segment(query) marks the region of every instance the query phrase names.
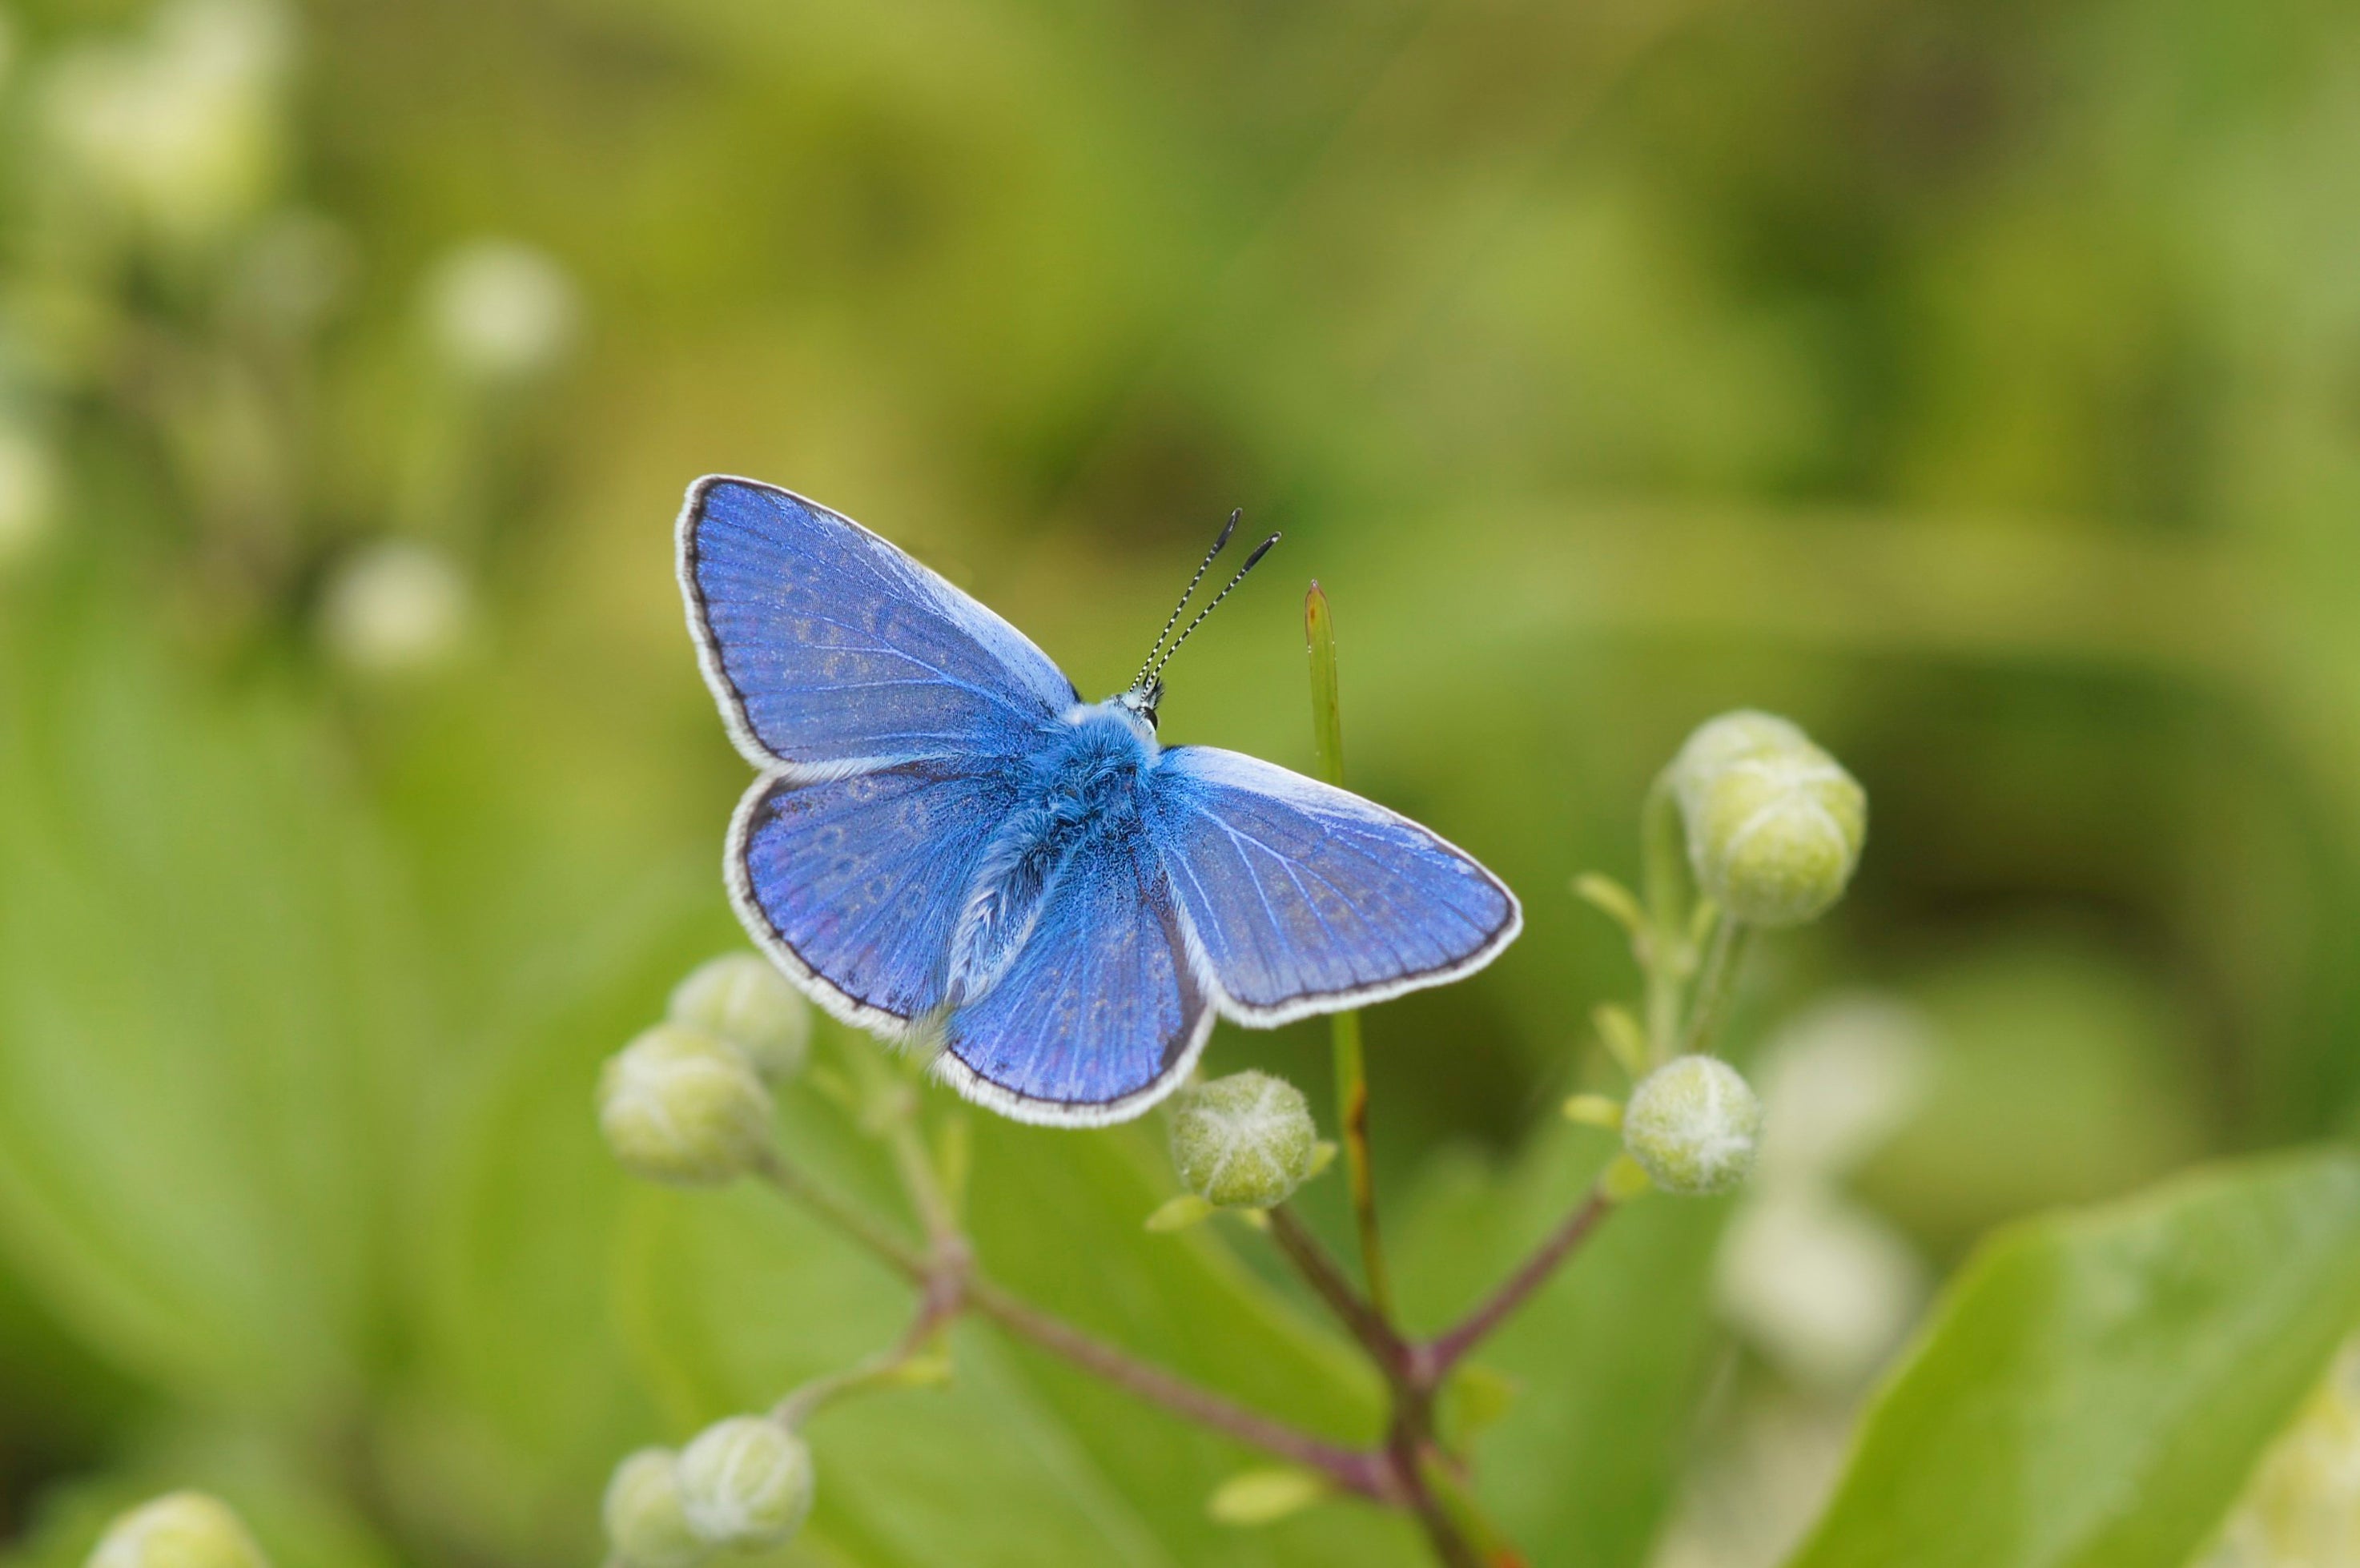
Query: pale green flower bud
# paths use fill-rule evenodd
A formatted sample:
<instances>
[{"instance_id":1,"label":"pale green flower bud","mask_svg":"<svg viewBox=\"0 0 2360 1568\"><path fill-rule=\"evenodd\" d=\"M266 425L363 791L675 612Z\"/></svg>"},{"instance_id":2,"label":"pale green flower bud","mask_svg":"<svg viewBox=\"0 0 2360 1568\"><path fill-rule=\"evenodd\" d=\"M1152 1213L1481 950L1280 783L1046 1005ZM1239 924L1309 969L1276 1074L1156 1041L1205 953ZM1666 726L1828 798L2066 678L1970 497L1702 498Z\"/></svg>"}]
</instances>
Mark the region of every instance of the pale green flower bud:
<instances>
[{"instance_id":1,"label":"pale green flower bud","mask_svg":"<svg viewBox=\"0 0 2360 1568\"><path fill-rule=\"evenodd\" d=\"M618 1568L693 1568L711 1555L711 1548L694 1535L686 1518L678 1482L675 1455L669 1450L651 1448L634 1453L615 1468L605 1495L602 1512L606 1530Z\"/></svg>"},{"instance_id":2,"label":"pale green flower bud","mask_svg":"<svg viewBox=\"0 0 2360 1568\"><path fill-rule=\"evenodd\" d=\"M1317 1130L1304 1094L1289 1082L1251 1070L1182 1089L1172 1100L1171 1147L1175 1169L1184 1187L1218 1207L1263 1209L1284 1201L1313 1171L1317 1153Z\"/></svg>"},{"instance_id":3,"label":"pale green flower bud","mask_svg":"<svg viewBox=\"0 0 2360 1568\"><path fill-rule=\"evenodd\" d=\"M86 1568L268 1568L267 1560L235 1512L218 1499L199 1492L184 1491L161 1497L125 1513L112 1523L86 1563Z\"/></svg>"},{"instance_id":4,"label":"pale green flower bud","mask_svg":"<svg viewBox=\"0 0 2360 1568\"><path fill-rule=\"evenodd\" d=\"M1715 1057L1688 1054L1657 1069L1636 1086L1624 1110L1622 1130L1625 1148L1657 1188L1689 1196L1724 1192L1742 1183L1753 1167L1762 1125L1762 1105L1752 1089L1735 1070Z\"/></svg>"},{"instance_id":5,"label":"pale green flower bud","mask_svg":"<svg viewBox=\"0 0 2360 1568\"><path fill-rule=\"evenodd\" d=\"M474 594L465 576L446 551L419 540L388 539L370 544L342 563L328 581L320 605L319 632L327 650L341 665L363 676L391 680L420 675L447 665L464 650L475 615Z\"/></svg>"},{"instance_id":6,"label":"pale green flower bud","mask_svg":"<svg viewBox=\"0 0 2360 1568\"><path fill-rule=\"evenodd\" d=\"M770 1094L743 1055L702 1031L670 1022L647 1030L605 1065L598 1090L600 1128L617 1160L631 1173L650 1180L685 1184L714 1184L727 1181L752 1169L770 1145L772 1109Z\"/></svg>"},{"instance_id":7,"label":"pale green flower bud","mask_svg":"<svg viewBox=\"0 0 2360 1568\"><path fill-rule=\"evenodd\" d=\"M800 1072L807 1057L812 1027L810 1004L772 964L749 953L715 958L692 972L672 993L667 1011L672 1020L697 1028L741 1051L761 1077L773 1084L790 1081Z\"/></svg>"},{"instance_id":8,"label":"pale green flower bud","mask_svg":"<svg viewBox=\"0 0 2360 1568\"><path fill-rule=\"evenodd\" d=\"M545 372L563 357L578 333L581 305L577 289L567 273L550 256L531 247L506 240L485 239L467 244L442 258L427 281L424 303L430 340L455 371L486 382L513 382Z\"/></svg>"},{"instance_id":9,"label":"pale green flower bud","mask_svg":"<svg viewBox=\"0 0 2360 1568\"><path fill-rule=\"evenodd\" d=\"M698 1540L716 1547L759 1548L782 1543L798 1530L811 1509L814 1486L813 1461L805 1441L776 1421L754 1415L728 1418L707 1428L683 1450L676 1466L680 1495L690 1528Z\"/></svg>"},{"instance_id":10,"label":"pale green flower bud","mask_svg":"<svg viewBox=\"0 0 2360 1568\"><path fill-rule=\"evenodd\" d=\"M1709 721L1692 735L1672 766L1669 779L1684 821L1691 864L1699 885L1739 922L1775 928L1813 920L1841 898L1856 866L1866 830L1866 795L1841 766L1787 720L1742 710Z\"/></svg>"}]
</instances>

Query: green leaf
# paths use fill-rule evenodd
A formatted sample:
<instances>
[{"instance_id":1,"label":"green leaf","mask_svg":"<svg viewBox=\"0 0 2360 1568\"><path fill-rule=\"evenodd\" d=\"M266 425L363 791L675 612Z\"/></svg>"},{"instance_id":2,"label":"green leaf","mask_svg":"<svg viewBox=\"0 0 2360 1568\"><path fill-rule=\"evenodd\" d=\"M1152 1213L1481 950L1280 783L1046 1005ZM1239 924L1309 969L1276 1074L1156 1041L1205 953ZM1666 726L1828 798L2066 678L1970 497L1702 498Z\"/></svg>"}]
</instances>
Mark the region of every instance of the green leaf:
<instances>
[{"instance_id":1,"label":"green leaf","mask_svg":"<svg viewBox=\"0 0 2360 1568\"><path fill-rule=\"evenodd\" d=\"M1928 1568L2181 1568L2223 1512L2264 1444L2284 1423L2360 1313L2360 1160L2334 1152L2259 1161L2178 1180L2129 1203L2018 1225L1988 1243L1957 1279L1912 1355L1871 1409L1840 1491L1791 1568L1905 1563Z\"/></svg>"},{"instance_id":2,"label":"green leaf","mask_svg":"<svg viewBox=\"0 0 2360 1568\"><path fill-rule=\"evenodd\" d=\"M83 1341L115 1367L218 1404L287 1408L361 1381L380 1334L388 1170L399 1159L398 1119L412 1102L396 1064L421 1040L421 1001L405 963L416 942L388 855L335 757L288 692L266 678L228 697L203 691L126 615L96 613L72 590L0 647L0 1255Z\"/></svg>"}]
</instances>

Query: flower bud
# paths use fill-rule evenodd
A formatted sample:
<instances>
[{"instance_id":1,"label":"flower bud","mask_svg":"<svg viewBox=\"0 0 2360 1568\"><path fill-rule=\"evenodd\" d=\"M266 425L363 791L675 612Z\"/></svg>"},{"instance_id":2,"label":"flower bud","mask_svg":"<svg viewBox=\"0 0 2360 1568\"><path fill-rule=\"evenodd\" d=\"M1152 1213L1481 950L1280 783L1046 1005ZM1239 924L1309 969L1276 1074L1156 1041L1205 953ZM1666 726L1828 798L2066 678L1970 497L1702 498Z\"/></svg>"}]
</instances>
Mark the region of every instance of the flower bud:
<instances>
[{"instance_id":1,"label":"flower bud","mask_svg":"<svg viewBox=\"0 0 2360 1568\"><path fill-rule=\"evenodd\" d=\"M1622 1127L1625 1148L1656 1186L1673 1193L1699 1195L1728 1192L1741 1183L1752 1169L1762 1124L1761 1104L1743 1077L1721 1059L1687 1054L1657 1069L1636 1086L1624 1110Z\"/></svg>"},{"instance_id":2,"label":"flower bud","mask_svg":"<svg viewBox=\"0 0 2360 1568\"><path fill-rule=\"evenodd\" d=\"M112 1523L89 1559L85 1568L268 1568L267 1560L235 1512L215 1497L191 1490L166 1495L125 1513Z\"/></svg>"},{"instance_id":3,"label":"flower bud","mask_svg":"<svg viewBox=\"0 0 2360 1568\"><path fill-rule=\"evenodd\" d=\"M428 332L432 343L456 372L485 382L520 381L547 370L565 354L576 334L581 309L577 289L564 270L552 258L533 247L505 240L486 239L469 243L442 258L428 279L424 302Z\"/></svg>"},{"instance_id":4,"label":"flower bud","mask_svg":"<svg viewBox=\"0 0 2360 1568\"><path fill-rule=\"evenodd\" d=\"M674 1021L696 1028L742 1052L762 1078L772 1084L790 1081L800 1072L807 1056L812 1026L809 1003L774 966L750 953L714 958L690 974L672 993L667 1014Z\"/></svg>"},{"instance_id":5,"label":"flower bud","mask_svg":"<svg viewBox=\"0 0 2360 1568\"><path fill-rule=\"evenodd\" d=\"M1291 1083L1251 1070L1182 1089L1174 1098L1170 1144L1176 1172L1185 1187L1218 1207L1262 1209L1281 1203L1312 1172L1317 1152L1317 1130L1304 1095Z\"/></svg>"},{"instance_id":6,"label":"flower bud","mask_svg":"<svg viewBox=\"0 0 2360 1568\"><path fill-rule=\"evenodd\" d=\"M770 1144L772 1108L768 1092L742 1055L703 1032L679 1024L662 1024L644 1032L605 1065L598 1094L600 1127L611 1150L626 1170L645 1179L685 1184L713 1184L726 1181L751 1169Z\"/></svg>"},{"instance_id":7,"label":"flower bud","mask_svg":"<svg viewBox=\"0 0 2360 1568\"><path fill-rule=\"evenodd\" d=\"M693 1568L710 1555L710 1549L692 1532L682 1502L673 1453L658 1447L632 1453L616 1467L605 1494L602 1511L606 1534L618 1568Z\"/></svg>"},{"instance_id":8,"label":"flower bud","mask_svg":"<svg viewBox=\"0 0 2360 1568\"><path fill-rule=\"evenodd\" d=\"M691 1530L699 1541L715 1547L760 1548L782 1543L798 1530L812 1507L814 1477L810 1450L803 1439L774 1421L754 1416L738 1416L717 1422L694 1438L681 1454L676 1467L680 1496Z\"/></svg>"},{"instance_id":9,"label":"flower bud","mask_svg":"<svg viewBox=\"0 0 2360 1568\"><path fill-rule=\"evenodd\" d=\"M388 539L369 545L343 563L329 580L320 605L320 634L329 653L344 666L366 677L398 678L425 673L447 663L464 648L474 613L472 590L457 565L441 549L415 540Z\"/></svg>"},{"instance_id":10,"label":"flower bud","mask_svg":"<svg viewBox=\"0 0 2360 1568\"><path fill-rule=\"evenodd\" d=\"M1690 858L1698 884L1739 922L1769 927L1794 925L1815 918L1841 897L1857 864L1866 828L1865 793L1839 763L1787 720L1741 710L1710 721L1693 733L1672 765L1669 779L1684 821Z\"/></svg>"}]
</instances>

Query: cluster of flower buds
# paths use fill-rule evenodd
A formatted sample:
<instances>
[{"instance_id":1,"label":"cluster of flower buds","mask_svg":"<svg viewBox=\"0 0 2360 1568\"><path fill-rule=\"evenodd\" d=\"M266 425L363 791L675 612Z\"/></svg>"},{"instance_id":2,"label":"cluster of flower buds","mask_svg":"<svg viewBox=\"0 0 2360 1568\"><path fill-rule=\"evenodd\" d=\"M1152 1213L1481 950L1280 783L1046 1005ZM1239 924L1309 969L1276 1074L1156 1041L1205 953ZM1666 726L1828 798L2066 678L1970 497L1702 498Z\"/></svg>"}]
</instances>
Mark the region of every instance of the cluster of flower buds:
<instances>
[{"instance_id":1,"label":"cluster of flower buds","mask_svg":"<svg viewBox=\"0 0 2360 1568\"><path fill-rule=\"evenodd\" d=\"M1785 927L1813 920L1841 898L1857 866L1866 831L1866 799L1862 788L1837 761L1788 720L1758 712L1737 711L1711 719L1692 733L1665 774L1698 888L1737 927ZM1646 1069L1647 1042L1626 1012L1601 1010L1601 1031L1637 1081L1626 1105L1592 1094L1576 1095L1566 1107L1572 1119L1620 1127L1631 1184L1694 1196L1724 1192L1742 1185L1753 1169L1764 1121L1760 1100L1740 1073L1714 1056L1691 1052ZM1646 920L1628 894L1593 877L1593 898L1635 930Z\"/></svg>"},{"instance_id":2,"label":"cluster of flower buds","mask_svg":"<svg viewBox=\"0 0 2360 1568\"><path fill-rule=\"evenodd\" d=\"M798 1073L807 1054L811 1026L808 1004L775 969L751 954L716 958L691 974L672 995L666 1020L642 1033L606 1064L598 1088L599 1126L612 1153L628 1172L649 1180L690 1185L724 1183L755 1168L770 1147L773 1115L770 1089Z\"/></svg>"},{"instance_id":3,"label":"cluster of flower buds","mask_svg":"<svg viewBox=\"0 0 2360 1568\"><path fill-rule=\"evenodd\" d=\"M811 1450L801 1436L775 1419L750 1415L727 1418L705 1429L677 1454L665 1449L646 1449L629 1455L616 1468L606 1493L603 1514L616 1568L694 1568L720 1550L756 1551L781 1545L797 1532L809 1514L815 1487Z\"/></svg>"},{"instance_id":4,"label":"cluster of flower buds","mask_svg":"<svg viewBox=\"0 0 2360 1568\"><path fill-rule=\"evenodd\" d=\"M1732 919L1752 926L1784 927L1813 920L1841 898L1856 866L1866 831L1866 795L1840 764L1789 721L1759 712L1739 711L1712 719L1693 733L1671 766L1668 779L1684 822L1690 862L1698 883Z\"/></svg>"},{"instance_id":5,"label":"cluster of flower buds","mask_svg":"<svg viewBox=\"0 0 2360 1568\"><path fill-rule=\"evenodd\" d=\"M1170 1127L1171 1152L1179 1179L1188 1192L1217 1208L1265 1210L1284 1201L1319 1167L1322 1148L1306 1098L1295 1085L1264 1073L1247 1071L1188 1086L1173 1096Z\"/></svg>"},{"instance_id":6,"label":"cluster of flower buds","mask_svg":"<svg viewBox=\"0 0 2360 1568\"><path fill-rule=\"evenodd\" d=\"M86 1568L268 1568L268 1560L235 1513L220 1500L203 1493L182 1491L158 1497L126 1512L111 1523L87 1562Z\"/></svg>"}]
</instances>

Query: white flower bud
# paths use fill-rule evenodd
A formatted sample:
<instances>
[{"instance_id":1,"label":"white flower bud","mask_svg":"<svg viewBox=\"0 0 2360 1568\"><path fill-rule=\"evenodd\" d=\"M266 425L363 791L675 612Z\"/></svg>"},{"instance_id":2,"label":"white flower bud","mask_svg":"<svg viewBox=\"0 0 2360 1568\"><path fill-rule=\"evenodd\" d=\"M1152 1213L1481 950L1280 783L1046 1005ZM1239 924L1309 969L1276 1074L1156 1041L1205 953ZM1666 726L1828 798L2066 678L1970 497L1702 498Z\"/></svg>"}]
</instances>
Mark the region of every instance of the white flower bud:
<instances>
[{"instance_id":1,"label":"white flower bud","mask_svg":"<svg viewBox=\"0 0 2360 1568\"><path fill-rule=\"evenodd\" d=\"M604 1497L602 1518L618 1568L693 1568L710 1555L712 1550L693 1532L685 1513L679 1486L675 1456L668 1450L651 1447L628 1455L614 1471Z\"/></svg>"},{"instance_id":2,"label":"white flower bud","mask_svg":"<svg viewBox=\"0 0 2360 1568\"><path fill-rule=\"evenodd\" d=\"M1690 859L1699 885L1738 921L1774 928L1813 920L1841 897L1856 866L1867 826L1865 792L1834 759L1787 720L1742 710L1710 721L1692 735L1671 767L1670 781L1684 821Z\"/></svg>"},{"instance_id":3,"label":"white flower bud","mask_svg":"<svg viewBox=\"0 0 2360 1568\"><path fill-rule=\"evenodd\" d=\"M1313 1171L1319 1139L1304 1094L1291 1083L1263 1073L1248 1071L1185 1088L1172 1098L1171 1149L1176 1172L1185 1187L1218 1207L1266 1209L1284 1200Z\"/></svg>"},{"instance_id":4,"label":"white flower bud","mask_svg":"<svg viewBox=\"0 0 2360 1568\"><path fill-rule=\"evenodd\" d=\"M370 677L398 677L426 671L448 660L461 648L471 615L471 595L465 580L446 554L432 546L412 540L388 539L367 546L346 561L331 580L322 602L320 629L328 650L344 666Z\"/></svg>"},{"instance_id":5,"label":"white flower bud","mask_svg":"<svg viewBox=\"0 0 2360 1568\"><path fill-rule=\"evenodd\" d=\"M268 1568L267 1560L235 1512L218 1499L198 1492L183 1491L158 1497L119 1517L112 1523L86 1563L86 1568Z\"/></svg>"},{"instance_id":6,"label":"white flower bud","mask_svg":"<svg viewBox=\"0 0 2360 1568\"><path fill-rule=\"evenodd\" d=\"M486 382L526 379L551 367L570 348L580 310L574 284L558 264L538 249L504 240L479 240L449 254L437 266L427 282L424 303L429 336L444 359L460 374Z\"/></svg>"},{"instance_id":7,"label":"white flower bud","mask_svg":"<svg viewBox=\"0 0 2360 1568\"><path fill-rule=\"evenodd\" d=\"M1718 1058L1687 1054L1658 1068L1635 1087L1625 1108L1622 1127L1626 1149L1657 1187L1677 1194L1699 1195L1728 1192L1742 1183L1753 1166L1762 1125L1761 1104L1742 1075Z\"/></svg>"},{"instance_id":8,"label":"white flower bud","mask_svg":"<svg viewBox=\"0 0 2360 1568\"><path fill-rule=\"evenodd\" d=\"M682 1451L676 1468L681 1497L691 1530L700 1541L716 1547L759 1548L780 1544L794 1534L810 1511L815 1486L810 1449L802 1438L776 1421L752 1415L727 1419L705 1430Z\"/></svg>"},{"instance_id":9,"label":"white flower bud","mask_svg":"<svg viewBox=\"0 0 2360 1568\"><path fill-rule=\"evenodd\" d=\"M667 1011L671 1019L701 1029L741 1051L765 1080L774 1084L790 1081L801 1071L808 1052L812 1024L808 1002L773 965L754 954L739 953L712 959L690 974L672 993Z\"/></svg>"},{"instance_id":10,"label":"white flower bud","mask_svg":"<svg viewBox=\"0 0 2360 1568\"><path fill-rule=\"evenodd\" d=\"M714 1184L727 1181L750 1170L770 1144L772 1108L768 1092L742 1055L698 1029L665 1023L644 1032L605 1065L598 1090L600 1127L611 1150L627 1171L644 1179L683 1184Z\"/></svg>"}]
</instances>

